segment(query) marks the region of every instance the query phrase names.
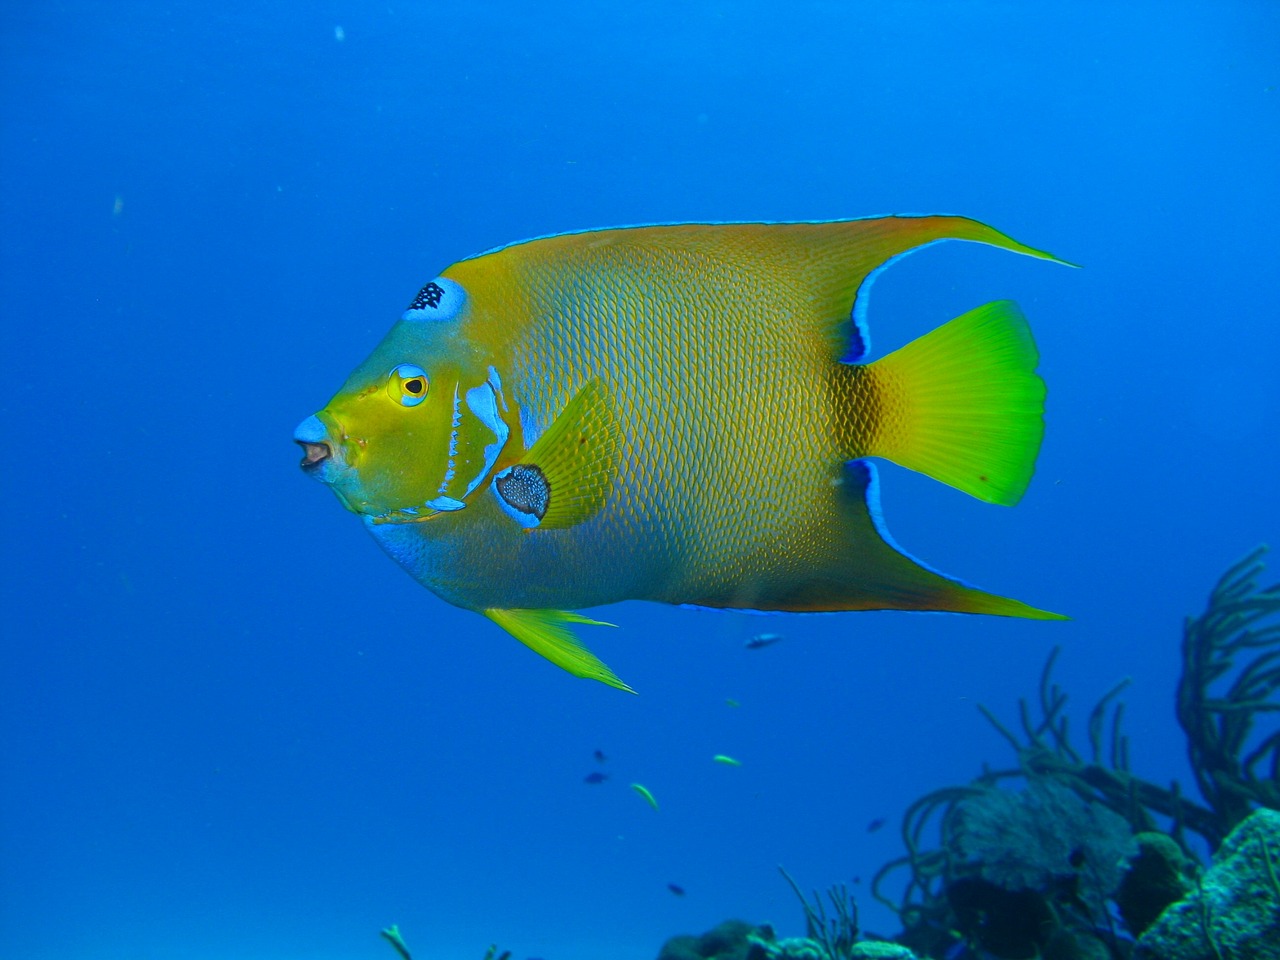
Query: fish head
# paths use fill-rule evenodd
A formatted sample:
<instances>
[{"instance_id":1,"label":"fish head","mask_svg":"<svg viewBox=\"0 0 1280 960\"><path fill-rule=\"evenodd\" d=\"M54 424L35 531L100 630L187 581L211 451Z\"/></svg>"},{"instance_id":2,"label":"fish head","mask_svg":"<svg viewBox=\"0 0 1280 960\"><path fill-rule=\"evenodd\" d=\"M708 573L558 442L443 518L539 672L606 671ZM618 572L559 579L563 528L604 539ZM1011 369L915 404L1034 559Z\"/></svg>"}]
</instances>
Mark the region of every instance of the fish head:
<instances>
[{"instance_id":1,"label":"fish head","mask_svg":"<svg viewBox=\"0 0 1280 960\"><path fill-rule=\"evenodd\" d=\"M400 320L323 409L302 421L293 436L303 451L301 467L309 475L330 486L346 507L372 523L418 523L463 511L471 494L490 476L511 434L507 418L514 416L503 395L501 379L492 352L467 333L472 308L466 290L458 283L441 276L424 286Z\"/></svg>"}]
</instances>

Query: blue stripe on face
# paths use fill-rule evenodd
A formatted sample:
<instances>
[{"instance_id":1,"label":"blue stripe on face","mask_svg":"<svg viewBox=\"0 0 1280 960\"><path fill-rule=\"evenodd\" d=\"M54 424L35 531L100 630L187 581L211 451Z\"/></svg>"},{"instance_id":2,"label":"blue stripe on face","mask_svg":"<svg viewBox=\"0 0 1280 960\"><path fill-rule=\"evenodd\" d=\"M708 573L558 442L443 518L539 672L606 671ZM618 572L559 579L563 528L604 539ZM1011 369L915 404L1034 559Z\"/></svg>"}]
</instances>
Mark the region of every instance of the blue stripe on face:
<instances>
[{"instance_id":1,"label":"blue stripe on face","mask_svg":"<svg viewBox=\"0 0 1280 960\"><path fill-rule=\"evenodd\" d=\"M425 503L425 507L442 512L451 512L464 509L465 505L463 502L446 496L439 496Z\"/></svg>"},{"instance_id":2,"label":"blue stripe on face","mask_svg":"<svg viewBox=\"0 0 1280 960\"><path fill-rule=\"evenodd\" d=\"M488 382L493 388L503 411L507 411L508 407L502 389L502 384L500 376L495 367L489 366L488 370L489 374Z\"/></svg>"},{"instance_id":3,"label":"blue stripe on face","mask_svg":"<svg viewBox=\"0 0 1280 960\"><path fill-rule=\"evenodd\" d=\"M456 473L455 469L458 441L458 430L462 417L460 406L460 398L457 384L455 384L453 400L452 426L449 444L446 469L443 481L438 489L439 493L443 494L448 488Z\"/></svg>"},{"instance_id":4,"label":"blue stripe on face","mask_svg":"<svg viewBox=\"0 0 1280 960\"><path fill-rule=\"evenodd\" d=\"M484 446L484 455L485 461L482 469L469 483L463 495L464 500L490 472L507 440L509 433L509 429L498 413L495 392L492 386L487 382L467 391L465 398L467 409L493 434L495 441Z\"/></svg>"}]
</instances>

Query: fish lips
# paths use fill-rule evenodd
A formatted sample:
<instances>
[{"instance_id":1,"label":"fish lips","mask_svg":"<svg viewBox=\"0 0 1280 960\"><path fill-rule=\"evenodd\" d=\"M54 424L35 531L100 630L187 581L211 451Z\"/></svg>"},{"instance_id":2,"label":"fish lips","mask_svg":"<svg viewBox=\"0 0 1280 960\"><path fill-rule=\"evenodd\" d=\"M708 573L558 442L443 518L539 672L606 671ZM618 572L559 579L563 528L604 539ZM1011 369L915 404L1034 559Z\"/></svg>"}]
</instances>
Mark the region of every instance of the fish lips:
<instances>
[{"instance_id":1,"label":"fish lips","mask_svg":"<svg viewBox=\"0 0 1280 960\"><path fill-rule=\"evenodd\" d=\"M304 441L299 441L304 453L300 466L305 470L312 470L320 463L332 456L332 450L326 442L315 443Z\"/></svg>"},{"instance_id":2,"label":"fish lips","mask_svg":"<svg viewBox=\"0 0 1280 960\"><path fill-rule=\"evenodd\" d=\"M304 472L318 480L330 484L334 482L336 473L340 468L341 458L338 447L332 440L333 433L325 422L317 415L312 415L302 421L294 431L293 440L302 448L303 456L299 465Z\"/></svg>"}]
</instances>

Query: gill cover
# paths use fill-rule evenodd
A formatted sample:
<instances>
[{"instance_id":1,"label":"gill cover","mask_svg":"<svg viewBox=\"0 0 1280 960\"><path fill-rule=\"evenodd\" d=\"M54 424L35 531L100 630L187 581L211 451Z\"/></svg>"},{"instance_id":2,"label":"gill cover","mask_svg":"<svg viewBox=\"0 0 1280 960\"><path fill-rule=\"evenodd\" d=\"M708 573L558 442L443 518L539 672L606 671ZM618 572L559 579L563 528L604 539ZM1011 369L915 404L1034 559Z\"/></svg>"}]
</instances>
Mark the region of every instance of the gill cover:
<instances>
[{"instance_id":1,"label":"gill cover","mask_svg":"<svg viewBox=\"0 0 1280 960\"><path fill-rule=\"evenodd\" d=\"M505 417L508 408L497 369L465 334L470 298L458 282L440 276L421 287L400 320L319 416L336 426L329 439L347 468L339 481L344 502L375 524L417 522L464 509L468 497L490 476L510 434Z\"/></svg>"}]
</instances>

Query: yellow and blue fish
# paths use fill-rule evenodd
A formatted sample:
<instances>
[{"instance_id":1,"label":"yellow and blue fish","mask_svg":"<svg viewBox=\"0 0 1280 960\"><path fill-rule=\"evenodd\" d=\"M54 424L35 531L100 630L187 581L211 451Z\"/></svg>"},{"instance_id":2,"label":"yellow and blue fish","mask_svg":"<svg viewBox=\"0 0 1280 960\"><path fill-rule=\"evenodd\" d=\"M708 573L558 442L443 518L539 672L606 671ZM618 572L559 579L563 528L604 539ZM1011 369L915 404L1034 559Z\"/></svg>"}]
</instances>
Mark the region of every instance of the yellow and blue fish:
<instances>
[{"instance_id":1,"label":"yellow and blue fish","mask_svg":"<svg viewBox=\"0 0 1280 960\"><path fill-rule=\"evenodd\" d=\"M932 570L897 549L880 522L874 457L889 459L992 503L1015 504L1030 482L1043 431L1044 384L1035 371L1038 355L1027 324L1013 302L983 305L875 362L867 362L866 290L877 271L912 248L945 239L976 241L1044 259L1057 259L965 217L925 216L800 223L681 224L597 230L535 239L462 260L422 287L399 321L323 410L301 422L295 433L305 472L328 485L392 558L443 600L486 616L569 673L629 689L576 639L570 625L599 623L571 611L632 599L757 611L933 610L1058 620L1058 615L981 591Z\"/></svg>"}]
</instances>

